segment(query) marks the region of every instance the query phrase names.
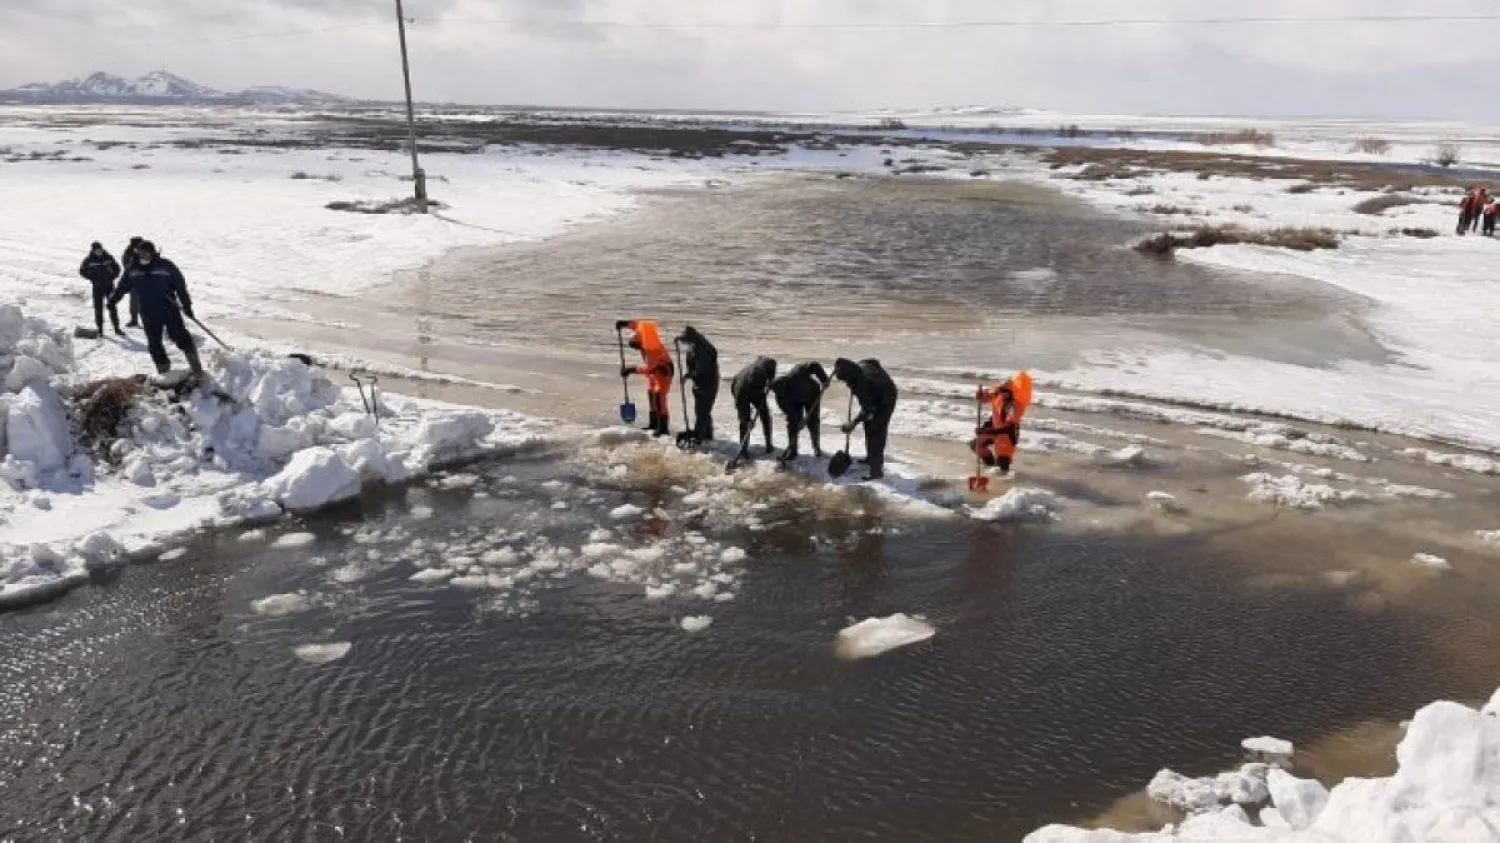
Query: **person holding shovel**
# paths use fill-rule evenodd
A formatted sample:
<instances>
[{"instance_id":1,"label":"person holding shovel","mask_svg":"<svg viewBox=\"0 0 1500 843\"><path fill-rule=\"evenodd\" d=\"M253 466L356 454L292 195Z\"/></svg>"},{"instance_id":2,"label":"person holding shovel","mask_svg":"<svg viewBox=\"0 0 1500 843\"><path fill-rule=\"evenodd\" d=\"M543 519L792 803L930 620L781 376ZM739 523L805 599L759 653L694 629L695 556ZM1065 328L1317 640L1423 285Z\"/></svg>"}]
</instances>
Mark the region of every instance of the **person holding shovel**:
<instances>
[{"instance_id":1,"label":"person holding shovel","mask_svg":"<svg viewBox=\"0 0 1500 843\"><path fill-rule=\"evenodd\" d=\"M1028 372L1022 371L995 387L979 386L975 399L981 404L990 402L991 418L976 429L976 438L968 444L985 466L999 468L1002 474L1009 472L1018 446L1021 423L1032 399L1032 379Z\"/></svg>"},{"instance_id":2,"label":"person holding shovel","mask_svg":"<svg viewBox=\"0 0 1500 843\"><path fill-rule=\"evenodd\" d=\"M748 444L756 417L760 420L765 442L765 451L768 456L774 450L771 418L767 398L776 374L777 363L773 358L759 357L738 373L731 382L731 392L734 399L738 417L740 449L735 459L740 461L750 457Z\"/></svg>"},{"instance_id":3,"label":"person holding shovel","mask_svg":"<svg viewBox=\"0 0 1500 843\"><path fill-rule=\"evenodd\" d=\"M101 243L97 242L92 243L90 252L80 265L79 274L91 282L95 323L99 338L103 336L106 303L114 289L114 283L121 273L121 267L114 257L105 250ZM111 324L116 335L123 335L117 310L113 304L109 304L108 308Z\"/></svg>"},{"instance_id":4,"label":"person holding shovel","mask_svg":"<svg viewBox=\"0 0 1500 843\"><path fill-rule=\"evenodd\" d=\"M841 358L834 363L834 377L846 385L859 405L860 412L841 427L841 432L848 434L863 424L867 457L863 460L868 466L867 481L883 478L884 459L890 423L898 398L898 391L894 382L877 359L869 359L857 362Z\"/></svg>"},{"instance_id":5,"label":"person holding shovel","mask_svg":"<svg viewBox=\"0 0 1500 843\"><path fill-rule=\"evenodd\" d=\"M194 319L192 306L183 275L172 261L159 256L154 244L144 240L135 247L135 263L125 274L108 302L112 310L125 296L135 293L138 297L142 322L150 354L159 374L170 371L171 361L162 342L164 333L180 349L194 375L203 375L203 370L195 343L183 320L183 315Z\"/></svg>"},{"instance_id":6,"label":"person holding shovel","mask_svg":"<svg viewBox=\"0 0 1500 843\"><path fill-rule=\"evenodd\" d=\"M782 462L789 462L798 458L798 449L801 429L807 428L815 457L823 458L820 440L821 396L831 380L825 369L817 362L797 364L784 375L772 381L772 389L779 407L786 417L788 446L781 456Z\"/></svg>"},{"instance_id":7,"label":"person holding shovel","mask_svg":"<svg viewBox=\"0 0 1500 843\"><path fill-rule=\"evenodd\" d=\"M714 431L712 413L720 387L720 373L717 349L704 335L692 326L687 326L676 341L686 346L683 377L685 390L687 381L692 381L694 404L694 421L691 433L693 441L699 444L714 441Z\"/></svg>"},{"instance_id":8,"label":"person holding shovel","mask_svg":"<svg viewBox=\"0 0 1500 843\"><path fill-rule=\"evenodd\" d=\"M616 331L628 328L633 333L627 345L642 354L643 362L636 366L622 365L621 370L622 379L637 374L646 377L649 403L648 425L644 428L657 437L670 436L669 395L675 369L669 353L662 343L657 323L650 320L621 320L616 322Z\"/></svg>"}]
</instances>

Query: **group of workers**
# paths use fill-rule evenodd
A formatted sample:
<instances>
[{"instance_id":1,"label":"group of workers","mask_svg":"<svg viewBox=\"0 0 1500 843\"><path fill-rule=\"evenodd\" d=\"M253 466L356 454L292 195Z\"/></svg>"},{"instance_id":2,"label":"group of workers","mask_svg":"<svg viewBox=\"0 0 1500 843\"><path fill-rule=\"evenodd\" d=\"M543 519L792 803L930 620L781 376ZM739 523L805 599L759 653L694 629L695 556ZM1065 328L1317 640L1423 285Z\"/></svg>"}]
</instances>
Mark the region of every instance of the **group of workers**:
<instances>
[{"instance_id":1,"label":"group of workers","mask_svg":"<svg viewBox=\"0 0 1500 843\"><path fill-rule=\"evenodd\" d=\"M1462 236L1480 229L1485 236L1494 236L1500 207L1496 204L1495 199L1485 188L1476 186L1468 191L1461 203L1457 234Z\"/></svg>"},{"instance_id":2,"label":"group of workers","mask_svg":"<svg viewBox=\"0 0 1500 843\"><path fill-rule=\"evenodd\" d=\"M114 333L123 336L117 305L128 296L130 320L126 327L144 329L149 352L159 374L170 371L171 362L163 343L164 334L180 349L193 374L201 375L203 370L195 343L184 322L183 316L194 319L192 304L183 275L173 262L161 256L153 243L140 237L132 237L119 262L98 242L93 243L79 270L79 274L91 283L95 323L98 336L103 337L104 313L107 308Z\"/></svg>"},{"instance_id":3,"label":"group of workers","mask_svg":"<svg viewBox=\"0 0 1500 843\"><path fill-rule=\"evenodd\" d=\"M749 441L758 420L763 433L766 456L775 452L769 397L773 396L786 421L787 448L779 456L783 462L798 458L801 431L806 428L815 458L824 456L820 439L821 399L833 379L842 382L851 392L850 416L839 430L847 435L863 426L869 481L883 477L890 422L898 400L898 387L878 360L836 359L831 376L819 362L801 362L778 376L778 361L759 356L732 378L730 387L739 423L739 459L749 458ZM1030 375L1022 372L1002 383L978 389L975 400L990 407L990 418L979 425L969 447L984 464L1008 473L1015 455L1022 421L1032 396ZM619 320L614 326L621 337L622 358L625 345L639 352L643 362L632 366L622 360L620 377L645 376L649 400L647 429L655 436L670 436L670 408L669 395L676 368L655 320ZM694 417L692 427L682 434L696 444L714 440L713 413L721 382L717 349L701 332L689 325L673 340L683 360L681 379L684 390L690 380L693 388Z\"/></svg>"}]
</instances>

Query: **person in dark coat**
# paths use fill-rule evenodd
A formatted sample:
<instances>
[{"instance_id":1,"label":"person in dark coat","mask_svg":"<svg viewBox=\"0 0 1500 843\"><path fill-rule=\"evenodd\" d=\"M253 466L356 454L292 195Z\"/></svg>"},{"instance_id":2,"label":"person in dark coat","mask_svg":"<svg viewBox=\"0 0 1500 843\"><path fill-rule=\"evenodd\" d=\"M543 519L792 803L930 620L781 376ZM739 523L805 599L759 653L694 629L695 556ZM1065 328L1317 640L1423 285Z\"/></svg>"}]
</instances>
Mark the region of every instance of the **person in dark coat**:
<instances>
[{"instance_id":1,"label":"person in dark coat","mask_svg":"<svg viewBox=\"0 0 1500 843\"><path fill-rule=\"evenodd\" d=\"M129 245L121 253L122 277L136 264L136 249L143 240L141 236L135 236L130 239ZM137 293L130 293L128 310L130 319L125 327L140 328L139 315L139 302Z\"/></svg>"},{"instance_id":2,"label":"person in dark coat","mask_svg":"<svg viewBox=\"0 0 1500 843\"><path fill-rule=\"evenodd\" d=\"M776 375L776 361L770 358L760 357L739 372L731 382L731 393L734 398L739 421L739 434L741 447L737 458L749 458L748 439L757 414L762 425L767 455L773 452L772 422L767 399L771 385Z\"/></svg>"},{"instance_id":3,"label":"person in dark coat","mask_svg":"<svg viewBox=\"0 0 1500 843\"><path fill-rule=\"evenodd\" d=\"M103 247L101 243L93 242L89 253L80 264L79 274L91 282L94 314L96 327L102 338L104 328L104 313L107 301L114 289L114 283L121 273L121 266ZM116 334L123 335L117 310L113 304L109 304L108 309L111 323Z\"/></svg>"},{"instance_id":4,"label":"person in dark coat","mask_svg":"<svg viewBox=\"0 0 1500 843\"><path fill-rule=\"evenodd\" d=\"M883 478L884 459L890 422L898 397L897 387L878 361L871 358L858 363L840 357L834 364L834 377L846 384L861 408L859 413L840 428L846 435L863 424L867 455L865 459L869 469L867 480Z\"/></svg>"},{"instance_id":5,"label":"person in dark coat","mask_svg":"<svg viewBox=\"0 0 1500 843\"><path fill-rule=\"evenodd\" d=\"M714 440L712 411L720 388L721 379L716 348L709 340L692 326L687 326L677 340L686 345L683 380L693 383L694 412L693 439L701 444Z\"/></svg>"},{"instance_id":6,"label":"person in dark coat","mask_svg":"<svg viewBox=\"0 0 1500 843\"><path fill-rule=\"evenodd\" d=\"M143 240L135 249L136 262L125 274L110 300L111 307L131 292L138 296L140 311L149 351L159 373L166 373L172 364L163 344L164 333L182 352L192 372L200 376L203 371L195 343L183 320L184 314L193 319L192 303L187 290L184 277L174 263L160 256L152 243Z\"/></svg>"},{"instance_id":7,"label":"person in dark coat","mask_svg":"<svg viewBox=\"0 0 1500 843\"><path fill-rule=\"evenodd\" d=\"M782 376L773 381L772 387L778 406L786 417L788 446L780 458L785 462L798 458L800 431L806 426L816 458L821 458L823 454L820 444L820 424L821 396L831 380L825 369L817 362L799 364Z\"/></svg>"}]
</instances>

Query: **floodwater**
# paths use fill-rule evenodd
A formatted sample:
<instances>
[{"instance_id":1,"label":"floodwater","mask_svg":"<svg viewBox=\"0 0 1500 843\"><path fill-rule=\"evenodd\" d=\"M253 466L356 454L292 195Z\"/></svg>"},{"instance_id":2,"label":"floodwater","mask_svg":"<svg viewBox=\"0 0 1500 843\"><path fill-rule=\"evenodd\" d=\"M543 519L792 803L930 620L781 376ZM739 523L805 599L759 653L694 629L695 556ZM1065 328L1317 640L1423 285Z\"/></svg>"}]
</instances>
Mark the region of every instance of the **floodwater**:
<instances>
[{"instance_id":1,"label":"floodwater","mask_svg":"<svg viewBox=\"0 0 1500 843\"><path fill-rule=\"evenodd\" d=\"M1478 689L1440 653L1455 624L1429 624L1419 614L1365 612L1340 589L1246 589L1237 582L1255 565L1191 535L1151 536L919 518L853 497L762 510L755 523L695 512L687 494L708 481L682 458L608 481L585 460L542 452L473 468L460 486L440 481L376 496L308 523L317 543L289 550L224 534L202 540L180 561L130 569L114 583L77 591L51 606L3 616L5 690L0 695L0 839L738 840L1015 840L1047 820L1086 819L1142 785L1163 762L1204 774L1236 762L1238 738L1270 731L1301 743L1354 722L1401 717L1440 689ZM564 566L526 584L468 588L412 581L412 571L485 547L509 530L574 548L622 502L655 513L615 530L621 547L663 547L692 532L748 551L728 601L644 599L639 588ZM861 662L834 658L834 634L851 620L900 611L926 616L939 632L932 641ZM254 600L299 591L311 608L279 618L254 614ZM348 642L344 657L318 665L299 646ZM689 613L712 616L712 626L691 635L678 624ZM763 490L797 494L793 477Z\"/></svg>"},{"instance_id":2,"label":"floodwater","mask_svg":"<svg viewBox=\"0 0 1500 843\"><path fill-rule=\"evenodd\" d=\"M638 214L536 245L460 253L357 301L310 298L305 309L328 324L279 323L270 335L428 372L387 388L558 417L565 447L510 456L278 529L315 533L313 545L286 548L234 533L207 536L179 560L129 569L49 605L0 617L0 840L276 839L489 840L1017 840L1039 824L1114 816L1161 766L1207 775L1237 763L1240 738L1269 733L1298 742L1300 771L1329 777L1389 771L1344 734L1382 734L1430 699L1488 697L1500 675L1500 565L1473 531L1491 528L1500 481L1409 460L1409 440L1297 424L1290 439L1354 449L1369 462L1223 439L1226 429L1151 415L1177 407L1035 408L1029 429L1053 437L1023 455L1019 481L1063 496L1058 522L999 525L958 515L759 468L725 480L721 457L581 437L614 415L613 319L650 312L669 325L694 323L718 341L728 368L760 352L788 359L879 356L904 377L1015 365L1015 347L1048 368L1142 333L1315 366L1386 355L1360 328L1358 299L1294 279L1234 275L1154 260L1121 248L1145 228L1015 184L794 178L745 188L655 195ZM833 638L849 622L898 612L925 616L938 630L931 641L861 662L836 659ZM1305 513L1248 500L1242 475L1255 469L1365 490L1367 501ZM901 459L954 478L967 471L960 449L939 438L902 436L892 446ZM1149 459L1116 465L1094 451L1141 444ZM903 400L941 415L950 396L910 389ZM1410 565L1414 552L1438 552L1454 564L1445 574ZM258 615L256 600L291 593L290 615ZM1175 495L1171 511L1146 503L1148 490ZM687 617L712 618L706 630L685 632Z\"/></svg>"}]
</instances>

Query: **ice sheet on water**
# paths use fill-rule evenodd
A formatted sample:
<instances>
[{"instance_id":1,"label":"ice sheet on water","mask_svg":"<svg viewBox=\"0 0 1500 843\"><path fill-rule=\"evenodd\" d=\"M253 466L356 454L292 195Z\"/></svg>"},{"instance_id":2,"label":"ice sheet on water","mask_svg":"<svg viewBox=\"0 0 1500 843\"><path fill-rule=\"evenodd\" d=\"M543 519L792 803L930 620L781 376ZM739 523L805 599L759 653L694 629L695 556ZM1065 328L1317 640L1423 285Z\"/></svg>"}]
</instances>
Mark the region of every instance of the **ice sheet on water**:
<instances>
[{"instance_id":1,"label":"ice sheet on water","mask_svg":"<svg viewBox=\"0 0 1500 843\"><path fill-rule=\"evenodd\" d=\"M853 660L875 657L895 649L908 646L931 639L937 630L925 620L899 613L886 617L866 619L841 630L836 637L835 652L841 658Z\"/></svg>"},{"instance_id":2,"label":"ice sheet on water","mask_svg":"<svg viewBox=\"0 0 1500 843\"><path fill-rule=\"evenodd\" d=\"M1060 506L1056 496L1044 490L1030 487L1014 487L1001 496L992 499L979 508L967 507L968 515L976 520L1004 523L1048 523L1057 520Z\"/></svg>"},{"instance_id":3,"label":"ice sheet on water","mask_svg":"<svg viewBox=\"0 0 1500 843\"><path fill-rule=\"evenodd\" d=\"M707 629L712 623L713 619L709 616L688 616L681 619L680 625L683 630L690 633L695 633Z\"/></svg>"},{"instance_id":4,"label":"ice sheet on water","mask_svg":"<svg viewBox=\"0 0 1500 843\"><path fill-rule=\"evenodd\" d=\"M635 519L642 515L645 511L641 507L631 504L623 504L611 510L609 516L612 520L621 521Z\"/></svg>"},{"instance_id":5,"label":"ice sheet on water","mask_svg":"<svg viewBox=\"0 0 1500 843\"><path fill-rule=\"evenodd\" d=\"M1411 562L1414 565L1436 571L1444 571L1452 569L1451 563L1446 558L1427 553L1417 553L1412 557Z\"/></svg>"},{"instance_id":6,"label":"ice sheet on water","mask_svg":"<svg viewBox=\"0 0 1500 843\"><path fill-rule=\"evenodd\" d=\"M304 644L295 646L293 650L296 657L309 664L322 665L337 661L345 657L352 647L352 642L333 642L329 643Z\"/></svg>"},{"instance_id":7,"label":"ice sheet on water","mask_svg":"<svg viewBox=\"0 0 1500 843\"><path fill-rule=\"evenodd\" d=\"M1290 756L1294 754L1294 744L1289 741L1269 736L1245 738L1241 743L1242 748L1249 752L1275 756Z\"/></svg>"},{"instance_id":8,"label":"ice sheet on water","mask_svg":"<svg viewBox=\"0 0 1500 843\"><path fill-rule=\"evenodd\" d=\"M452 569L448 568L422 568L408 578L413 581L428 583L433 582L438 582L452 578L456 572Z\"/></svg>"},{"instance_id":9,"label":"ice sheet on water","mask_svg":"<svg viewBox=\"0 0 1500 843\"><path fill-rule=\"evenodd\" d=\"M268 596L251 602L251 610L257 614L268 617L280 617L306 611L312 605L304 594L296 593L285 593Z\"/></svg>"},{"instance_id":10,"label":"ice sheet on water","mask_svg":"<svg viewBox=\"0 0 1500 843\"><path fill-rule=\"evenodd\" d=\"M281 535L270 544L272 548L301 548L310 546L317 541L316 535L308 532L295 532Z\"/></svg>"}]
</instances>

